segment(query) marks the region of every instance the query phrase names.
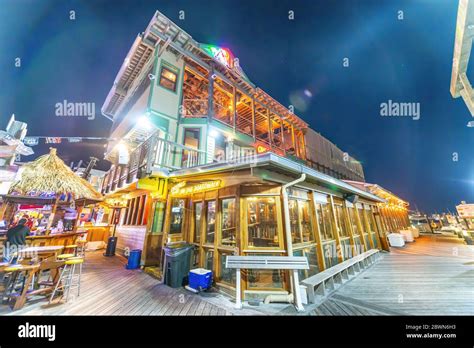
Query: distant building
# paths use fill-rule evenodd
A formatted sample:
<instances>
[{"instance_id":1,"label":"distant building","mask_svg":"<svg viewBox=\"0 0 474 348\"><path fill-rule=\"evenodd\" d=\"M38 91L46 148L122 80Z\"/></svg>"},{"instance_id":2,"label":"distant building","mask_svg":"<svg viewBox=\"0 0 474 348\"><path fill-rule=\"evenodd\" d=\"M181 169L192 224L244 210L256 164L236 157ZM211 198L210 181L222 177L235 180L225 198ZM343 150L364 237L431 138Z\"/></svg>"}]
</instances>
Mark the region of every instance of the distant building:
<instances>
[{"instance_id":1,"label":"distant building","mask_svg":"<svg viewBox=\"0 0 474 348\"><path fill-rule=\"evenodd\" d=\"M21 156L28 156L34 153L31 147L22 144L27 132L27 123L16 121L14 115L12 115L5 130L0 130L0 194L6 194L12 182L14 182L19 173L19 167L18 163Z\"/></svg>"}]
</instances>

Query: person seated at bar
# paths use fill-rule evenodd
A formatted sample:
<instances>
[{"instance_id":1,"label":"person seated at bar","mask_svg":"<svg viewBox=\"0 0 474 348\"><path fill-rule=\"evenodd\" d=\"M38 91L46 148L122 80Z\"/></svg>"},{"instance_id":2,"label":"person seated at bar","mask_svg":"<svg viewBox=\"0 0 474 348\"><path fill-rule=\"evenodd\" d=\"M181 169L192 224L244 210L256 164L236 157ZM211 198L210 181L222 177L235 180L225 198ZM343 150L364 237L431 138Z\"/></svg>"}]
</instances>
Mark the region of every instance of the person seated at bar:
<instances>
[{"instance_id":1,"label":"person seated at bar","mask_svg":"<svg viewBox=\"0 0 474 348\"><path fill-rule=\"evenodd\" d=\"M7 232L7 244L5 250L5 257L7 261L10 255L10 254L18 251L18 250L26 245L26 237L30 234L30 230L28 226L26 226L27 221L25 218L21 218L16 226L10 228ZM12 262L12 263L16 263L16 257Z\"/></svg>"}]
</instances>

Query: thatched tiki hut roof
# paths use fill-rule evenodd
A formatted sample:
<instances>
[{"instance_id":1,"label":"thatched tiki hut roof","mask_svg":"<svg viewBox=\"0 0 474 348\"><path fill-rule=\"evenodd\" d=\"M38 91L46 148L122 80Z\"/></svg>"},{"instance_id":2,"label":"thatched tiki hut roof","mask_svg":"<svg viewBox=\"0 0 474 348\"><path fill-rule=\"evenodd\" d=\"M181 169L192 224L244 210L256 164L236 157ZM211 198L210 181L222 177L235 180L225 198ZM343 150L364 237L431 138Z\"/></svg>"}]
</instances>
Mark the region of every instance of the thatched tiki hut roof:
<instances>
[{"instance_id":1,"label":"thatched tiki hut roof","mask_svg":"<svg viewBox=\"0 0 474 348\"><path fill-rule=\"evenodd\" d=\"M78 176L57 156L55 148L50 148L50 153L39 157L34 161L26 164L22 173L21 179L13 184L10 189L9 193L15 193L23 195L27 195L45 193L54 193L57 199L63 194L71 194L74 199L84 198L91 199L101 199L102 195L94 189L90 183Z\"/></svg>"}]
</instances>

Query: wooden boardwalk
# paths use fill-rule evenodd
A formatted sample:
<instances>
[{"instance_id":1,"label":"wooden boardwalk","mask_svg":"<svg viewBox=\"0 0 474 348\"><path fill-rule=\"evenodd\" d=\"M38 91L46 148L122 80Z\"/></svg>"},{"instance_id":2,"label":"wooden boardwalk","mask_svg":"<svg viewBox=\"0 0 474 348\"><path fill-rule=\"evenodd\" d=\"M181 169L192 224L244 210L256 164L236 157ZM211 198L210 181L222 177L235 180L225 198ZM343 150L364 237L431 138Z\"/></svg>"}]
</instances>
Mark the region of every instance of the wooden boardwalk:
<instances>
[{"instance_id":1,"label":"wooden boardwalk","mask_svg":"<svg viewBox=\"0 0 474 348\"><path fill-rule=\"evenodd\" d=\"M368 315L365 310L377 315L474 315L474 247L466 245L458 238L452 235L424 235L414 241L403 248L392 248L391 252L385 254L383 259L343 286L311 313L318 315Z\"/></svg>"},{"instance_id":2,"label":"wooden boardwalk","mask_svg":"<svg viewBox=\"0 0 474 348\"><path fill-rule=\"evenodd\" d=\"M193 294L183 289L174 289L164 285L154 278L139 270L128 270L124 269L125 259L121 257L104 257L101 252L87 253L82 276L81 289L81 296L62 304L49 306L43 296L36 301L29 301L23 309L13 312L5 305L0 306L0 314L13 315L173 315L177 316L182 315L188 316L193 315L201 316L212 315L231 315L235 313L231 302L218 293L209 293L204 296ZM237 314L259 314L250 310Z\"/></svg>"},{"instance_id":3,"label":"wooden boardwalk","mask_svg":"<svg viewBox=\"0 0 474 348\"><path fill-rule=\"evenodd\" d=\"M0 314L7 315L173 315L177 316L232 315L326 315L334 316L387 315L474 315L474 247L465 245L458 237L443 235L429 236L425 235L401 249L392 249L391 253L385 253L382 260L346 283L321 304L306 306L306 313L297 313L292 305L284 304L261 305L256 307L246 305L243 310L234 310L232 300L218 293L193 294L183 289L173 289L162 284L158 280L139 270L128 270L124 269L125 259L118 256L106 259L100 252L87 254L82 281L81 296L68 303L47 307L44 297L36 302L29 301L23 309L13 312L6 306L0 306Z\"/></svg>"}]
</instances>

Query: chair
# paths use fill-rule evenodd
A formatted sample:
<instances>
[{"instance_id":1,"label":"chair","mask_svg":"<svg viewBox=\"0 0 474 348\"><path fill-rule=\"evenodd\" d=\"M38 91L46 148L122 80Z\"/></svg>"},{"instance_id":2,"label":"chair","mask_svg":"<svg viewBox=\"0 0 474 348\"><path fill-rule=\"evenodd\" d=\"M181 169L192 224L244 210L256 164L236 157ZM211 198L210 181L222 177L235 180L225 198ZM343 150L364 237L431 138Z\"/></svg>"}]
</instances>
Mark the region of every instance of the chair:
<instances>
[{"instance_id":1,"label":"chair","mask_svg":"<svg viewBox=\"0 0 474 348\"><path fill-rule=\"evenodd\" d=\"M68 302L70 291L77 288L77 296L81 295L80 294L80 286L82 270L82 265L85 260L81 257L71 257L66 260L59 279L55 286L50 298L49 303L51 303L58 292L62 291L61 297L65 297L65 302Z\"/></svg>"}]
</instances>

